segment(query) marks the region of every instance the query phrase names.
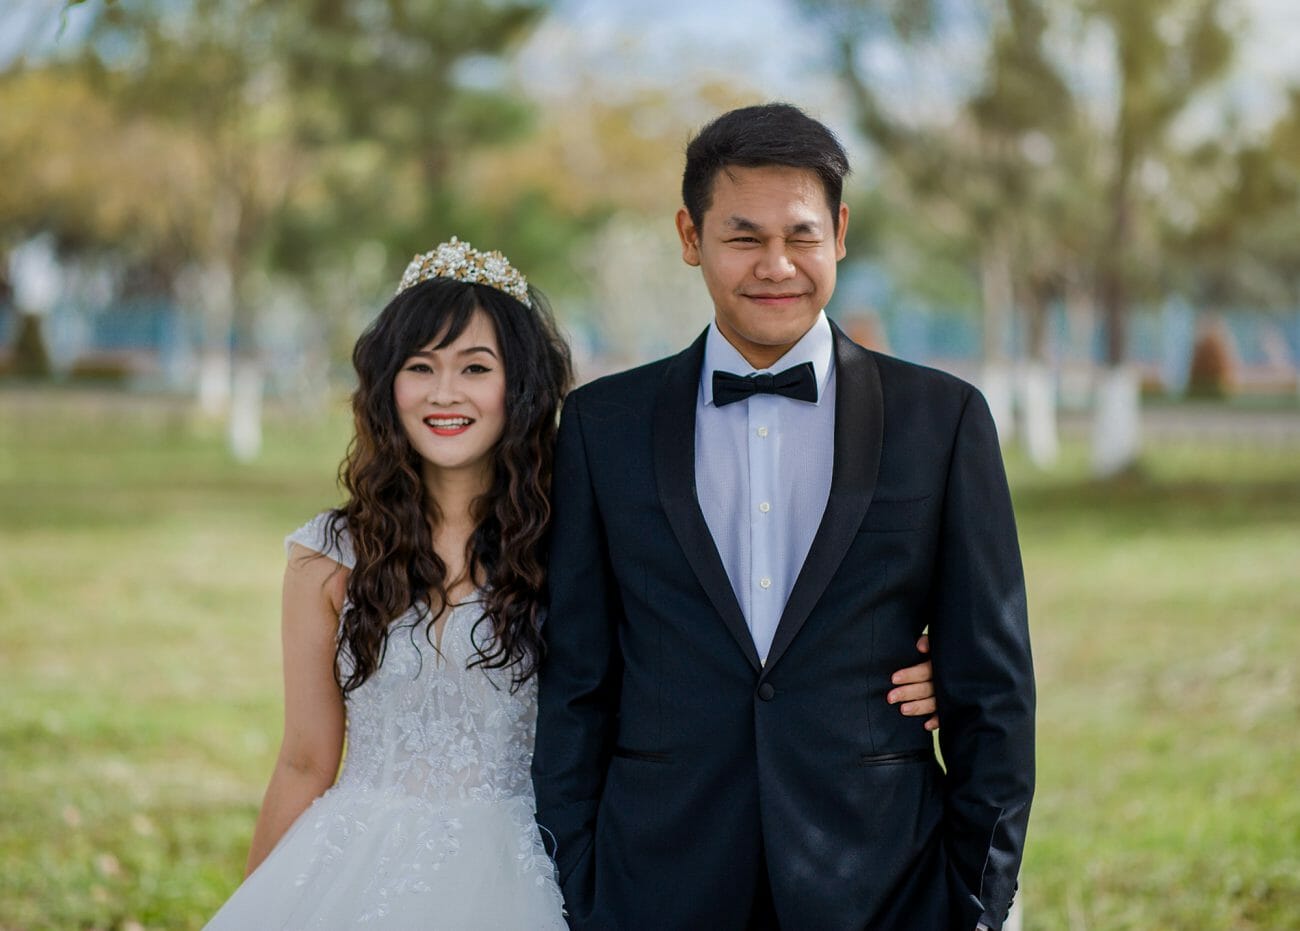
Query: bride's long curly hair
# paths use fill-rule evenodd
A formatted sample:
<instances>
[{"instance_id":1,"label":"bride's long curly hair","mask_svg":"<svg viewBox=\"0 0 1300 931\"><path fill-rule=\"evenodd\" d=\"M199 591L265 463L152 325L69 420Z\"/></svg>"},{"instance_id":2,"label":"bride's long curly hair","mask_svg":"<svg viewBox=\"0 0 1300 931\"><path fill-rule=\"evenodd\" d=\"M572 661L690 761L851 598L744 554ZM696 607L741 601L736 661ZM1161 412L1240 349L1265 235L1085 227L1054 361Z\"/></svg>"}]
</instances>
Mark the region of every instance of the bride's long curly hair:
<instances>
[{"instance_id":1,"label":"bride's long curly hair","mask_svg":"<svg viewBox=\"0 0 1300 931\"><path fill-rule=\"evenodd\" d=\"M480 586L484 614L472 632L478 655L468 665L511 670L513 691L535 672L543 649L540 632L544 577L543 548L550 518L549 489L559 406L572 381L570 353L541 294L530 289L531 307L492 287L436 277L399 292L362 334L352 352L359 383L352 397L355 433L338 475L349 499L332 513L332 544L346 527L355 553L336 655L336 677L345 695L360 686L377 670L384 657L391 623L414 606L426 622L425 636L430 639L434 622L450 604L448 568L433 550L431 521L439 519L436 503L428 498L422 479L422 462L401 426L394 400L394 377L412 354L434 342L442 349L460 336L478 310L486 314L496 331L506 381L505 426L494 451L490 489L474 503L476 526L468 545L466 574Z\"/></svg>"}]
</instances>

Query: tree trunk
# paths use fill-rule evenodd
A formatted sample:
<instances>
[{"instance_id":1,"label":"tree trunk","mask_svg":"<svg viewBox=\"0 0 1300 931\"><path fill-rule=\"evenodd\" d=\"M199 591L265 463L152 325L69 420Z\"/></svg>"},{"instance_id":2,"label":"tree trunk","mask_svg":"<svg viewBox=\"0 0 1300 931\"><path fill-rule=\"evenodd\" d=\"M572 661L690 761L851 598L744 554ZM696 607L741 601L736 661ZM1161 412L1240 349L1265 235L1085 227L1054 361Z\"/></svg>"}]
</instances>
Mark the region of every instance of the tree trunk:
<instances>
[{"instance_id":1,"label":"tree trunk","mask_svg":"<svg viewBox=\"0 0 1300 931\"><path fill-rule=\"evenodd\" d=\"M1130 468L1136 463L1140 449L1140 380L1136 370L1129 366L1104 367L1099 373L1096 386L1092 444L1092 465L1094 474L1102 478L1114 476Z\"/></svg>"},{"instance_id":2,"label":"tree trunk","mask_svg":"<svg viewBox=\"0 0 1300 931\"><path fill-rule=\"evenodd\" d=\"M1039 468L1047 468L1055 464L1059 457L1059 441L1057 421L1057 397L1055 377L1050 361L1048 338L1048 302L1042 293L1033 293L1028 298L1029 359L1020 371L1019 386L1024 446L1031 462Z\"/></svg>"},{"instance_id":3,"label":"tree trunk","mask_svg":"<svg viewBox=\"0 0 1300 931\"><path fill-rule=\"evenodd\" d=\"M1056 411L1057 397L1054 375L1050 368L1038 359L1031 359L1021 368L1019 382L1024 446L1031 462L1039 468L1049 468L1058 461L1060 452Z\"/></svg>"},{"instance_id":4,"label":"tree trunk","mask_svg":"<svg viewBox=\"0 0 1300 931\"><path fill-rule=\"evenodd\" d=\"M1012 316L1013 290L1010 256L1003 236L996 233L987 238L981 253L981 282L983 309L983 365L980 377L980 386L990 409L1001 444L1005 446L1014 437L1014 379L1006 351Z\"/></svg>"},{"instance_id":5,"label":"tree trunk","mask_svg":"<svg viewBox=\"0 0 1300 931\"><path fill-rule=\"evenodd\" d=\"M255 360L243 359L235 367L234 372L228 435L229 449L238 462L250 462L260 454L263 439L262 428L263 376L260 364Z\"/></svg>"},{"instance_id":6,"label":"tree trunk","mask_svg":"<svg viewBox=\"0 0 1300 931\"><path fill-rule=\"evenodd\" d=\"M187 274L183 287L200 310L201 336L197 396L199 410L205 417L217 418L227 414L231 399L231 381L233 373L231 336L234 316L234 298L233 277L227 263L214 261Z\"/></svg>"},{"instance_id":7,"label":"tree trunk","mask_svg":"<svg viewBox=\"0 0 1300 931\"><path fill-rule=\"evenodd\" d=\"M1101 264L1099 299L1105 335L1104 367L1098 377L1093 429L1093 470L1100 477L1111 476L1134 466L1140 451L1140 387L1137 373L1126 366L1128 295L1125 266L1131 230L1130 182L1136 158L1131 128L1121 119L1118 131L1117 167L1112 196L1112 223Z\"/></svg>"}]
</instances>

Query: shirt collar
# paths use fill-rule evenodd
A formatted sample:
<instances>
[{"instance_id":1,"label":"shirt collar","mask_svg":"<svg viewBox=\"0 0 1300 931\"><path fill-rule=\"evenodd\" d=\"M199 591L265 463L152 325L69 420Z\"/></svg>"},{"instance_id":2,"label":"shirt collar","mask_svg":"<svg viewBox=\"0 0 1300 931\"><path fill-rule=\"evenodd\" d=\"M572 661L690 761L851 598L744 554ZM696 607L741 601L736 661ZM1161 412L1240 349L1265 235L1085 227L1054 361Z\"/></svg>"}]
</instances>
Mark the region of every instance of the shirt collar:
<instances>
[{"instance_id":1,"label":"shirt collar","mask_svg":"<svg viewBox=\"0 0 1300 931\"><path fill-rule=\"evenodd\" d=\"M809 330L783 356L766 369L755 369L720 332L715 319L708 328L700 381L700 399L706 405L713 404L712 372L719 370L744 376L758 372L777 373L805 362L812 362L818 389L818 405L823 397L833 362L833 337L829 322L823 309Z\"/></svg>"}]
</instances>

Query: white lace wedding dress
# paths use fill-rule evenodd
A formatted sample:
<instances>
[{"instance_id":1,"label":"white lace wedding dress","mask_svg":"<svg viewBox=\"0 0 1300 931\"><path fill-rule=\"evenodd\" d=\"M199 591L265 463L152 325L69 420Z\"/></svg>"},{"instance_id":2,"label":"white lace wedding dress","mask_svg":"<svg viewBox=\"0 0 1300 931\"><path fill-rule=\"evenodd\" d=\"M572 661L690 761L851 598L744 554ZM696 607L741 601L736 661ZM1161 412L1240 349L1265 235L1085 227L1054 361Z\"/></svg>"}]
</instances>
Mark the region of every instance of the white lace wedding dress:
<instances>
[{"instance_id":1,"label":"white lace wedding dress","mask_svg":"<svg viewBox=\"0 0 1300 931\"><path fill-rule=\"evenodd\" d=\"M481 614L473 603L458 606L446 620L438 653L426 640L425 627L412 612L395 622L380 669L347 699L347 750L337 783L311 805L206 927L213 930L353 928L539 931L564 929L561 895L535 823L530 771L536 713L535 679L511 694L509 671L465 667L475 654L470 632ZM321 515L287 538L351 568L352 548L345 537L336 548L328 546L325 515Z\"/></svg>"}]
</instances>

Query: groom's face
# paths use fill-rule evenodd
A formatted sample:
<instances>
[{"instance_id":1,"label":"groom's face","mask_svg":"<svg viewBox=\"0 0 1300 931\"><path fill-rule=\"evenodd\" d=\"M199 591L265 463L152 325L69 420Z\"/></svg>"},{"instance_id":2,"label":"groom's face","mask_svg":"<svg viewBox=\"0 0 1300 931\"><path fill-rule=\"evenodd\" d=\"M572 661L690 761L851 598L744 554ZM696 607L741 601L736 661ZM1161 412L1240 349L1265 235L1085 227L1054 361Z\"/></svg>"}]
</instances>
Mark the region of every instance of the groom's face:
<instances>
[{"instance_id":1,"label":"groom's face","mask_svg":"<svg viewBox=\"0 0 1300 931\"><path fill-rule=\"evenodd\" d=\"M834 292L837 261L845 256L844 241L848 218L847 206L840 204L837 229L820 178L811 170L775 166L733 167L718 172L713 182L710 204L697 228L684 208L677 213L677 225L686 263L699 267L714 303L718 330L756 368L768 368L808 331Z\"/></svg>"}]
</instances>

